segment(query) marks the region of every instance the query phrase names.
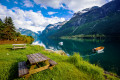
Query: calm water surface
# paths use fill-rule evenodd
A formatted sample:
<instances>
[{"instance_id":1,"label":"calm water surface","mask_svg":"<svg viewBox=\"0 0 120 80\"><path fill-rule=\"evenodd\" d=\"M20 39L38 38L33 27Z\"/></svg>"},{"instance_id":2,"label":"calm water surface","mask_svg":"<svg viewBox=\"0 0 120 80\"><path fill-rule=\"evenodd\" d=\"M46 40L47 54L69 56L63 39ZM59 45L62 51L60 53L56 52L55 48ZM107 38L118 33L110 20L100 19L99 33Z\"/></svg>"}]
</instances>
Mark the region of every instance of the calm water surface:
<instances>
[{"instance_id":1,"label":"calm water surface","mask_svg":"<svg viewBox=\"0 0 120 80\"><path fill-rule=\"evenodd\" d=\"M37 44L42 45L46 48L49 49L57 50L61 50L61 49L67 53L68 55L72 55L75 53L73 52L78 52L84 59L89 61L90 63L99 65L100 66L105 70L117 73L119 76L120 74L120 43L119 41L103 40L65 40L57 39L59 40L47 39L43 39L41 40L37 40L34 42L33 43L33 44ZM98 47L100 46L104 46L105 48L103 53L93 53L92 50L93 48ZM63 42L63 45L62 46L58 44L60 43L58 42Z\"/></svg>"}]
</instances>

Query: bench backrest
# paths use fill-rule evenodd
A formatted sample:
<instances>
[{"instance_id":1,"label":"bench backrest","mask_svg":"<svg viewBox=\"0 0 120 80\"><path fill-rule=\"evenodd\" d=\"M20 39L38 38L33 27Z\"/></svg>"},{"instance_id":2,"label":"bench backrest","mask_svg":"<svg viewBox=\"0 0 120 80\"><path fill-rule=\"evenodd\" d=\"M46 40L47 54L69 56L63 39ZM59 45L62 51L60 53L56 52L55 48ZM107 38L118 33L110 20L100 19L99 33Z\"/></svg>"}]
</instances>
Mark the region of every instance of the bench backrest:
<instances>
[{"instance_id":1,"label":"bench backrest","mask_svg":"<svg viewBox=\"0 0 120 80\"><path fill-rule=\"evenodd\" d=\"M27 45L25 44L12 44L13 46L22 45Z\"/></svg>"},{"instance_id":2,"label":"bench backrest","mask_svg":"<svg viewBox=\"0 0 120 80\"><path fill-rule=\"evenodd\" d=\"M14 49L16 47L21 47L19 46L23 47L21 46L25 47L27 45L25 44L13 44Z\"/></svg>"}]
</instances>

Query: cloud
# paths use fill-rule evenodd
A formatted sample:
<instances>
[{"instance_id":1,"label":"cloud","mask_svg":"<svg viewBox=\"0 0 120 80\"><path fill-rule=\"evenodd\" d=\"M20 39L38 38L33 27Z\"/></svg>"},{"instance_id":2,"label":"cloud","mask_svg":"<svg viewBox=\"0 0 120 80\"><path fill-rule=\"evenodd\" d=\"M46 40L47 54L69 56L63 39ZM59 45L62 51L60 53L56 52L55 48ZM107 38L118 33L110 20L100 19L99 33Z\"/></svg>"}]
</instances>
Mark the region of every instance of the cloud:
<instances>
[{"instance_id":1,"label":"cloud","mask_svg":"<svg viewBox=\"0 0 120 80\"><path fill-rule=\"evenodd\" d=\"M42 5L40 7L47 9L47 7Z\"/></svg>"},{"instance_id":2,"label":"cloud","mask_svg":"<svg viewBox=\"0 0 120 80\"><path fill-rule=\"evenodd\" d=\"M23 4L24 2L24 6L29 7L33 7L34 6L30 0L24 0Z\"/></svg>"},{"instance_id":3,"label":"cloud","mask_svg":"<svg viewBox=\"0 0 120 80\"><path fill-rule=\"evenodd\" d=\"M8 2L9 2L9 0L5 0Z\"/></svg>"},{"instance_id":4,"label":"cloud","mask_svg":"<svg viewBox=\"0 0 120 80\"><path fill-rule=\"evenodd\" d=\"M16 4L18 4L18 2L16 1L13 2Z\"/></svg>"},{"instance_id":5,"label":"cloud","mask_svg":"<svg viewBox=\"0 0 120 80\"><path fill-rule=\"evenodd\" d=\"M104 0L64 0L63 3L65 3L68 7L69 9L74 11L74 12L82 10L86 8L88 8L94 6L101 6L107 2Z\"/></svg>"},{"instance_id":6,"label":"cloud","mask_svg":"<svg viewBox=\"0 0 120 80\"><path fill-rule=\"evenodd\" d=\"M68 11L69 14L74 14L74 12L72 11Z\"/></svg>"},{"instance_id":7,"label":"cloud","mask_svg":"<svg viewBox=\"0 0 120 80\"><path fill-rule=\"evenodd\" d=\"M108 0L109 2L114 0Z\"/></svg>"},{"instance_id":8,"label":"cloud","mask_svg":"<svg viewBox=\"0 0 120 80\"><path fill-rule=\"evenodd\" d=\"M94 6L101 6L107 2L106 0L34 0L35 3L39 5L39 4L44 6L47 7L51 7L55 9L60 9L58 8L62 7L66 9L73 10L74 12L82 10L86 8L88 8ZM63 6L64 3L65 6Z\"/></svg>"},{"instance_id":9,"label":"cloud","mask_svg":"<svg viewBox=\"0 0 120 80\"><path fill-rule=\"evenodd\" d=\"M26 11L23 10L16 7L15 7L11 9L7 9L7 7L0 4L0 17L3 21L7 15L9 18L9 16L12 17L14 23L16 28L20 28L29 29L35 32L44 30L47 25L49 24L53 24L59 22L65 21L65 19L63 18L53 17L49 18L45 17L41 14L41 11L33 12L32 10Z\"/></svg>"},{"instance_id":10,"label":"cloud","mask_svg":"<svg viewBox=\"0 0 120 80\"><path fill-rule=\"evenodd\" d=\"M52 15L57 13L59 12L48 12L49 15Z\"/></svg>"},{"instance_id":11,"label":"cloud","mask_svg":"<svg viewBox=\"0 0 120 80\"><path fill-rule=\"evenodd\" d=\"M61 7L62 7L61 0L34 0L35 3L39 5L39 4L46 7L51 7L57 9Z\"/></svg>"}]
</instances>

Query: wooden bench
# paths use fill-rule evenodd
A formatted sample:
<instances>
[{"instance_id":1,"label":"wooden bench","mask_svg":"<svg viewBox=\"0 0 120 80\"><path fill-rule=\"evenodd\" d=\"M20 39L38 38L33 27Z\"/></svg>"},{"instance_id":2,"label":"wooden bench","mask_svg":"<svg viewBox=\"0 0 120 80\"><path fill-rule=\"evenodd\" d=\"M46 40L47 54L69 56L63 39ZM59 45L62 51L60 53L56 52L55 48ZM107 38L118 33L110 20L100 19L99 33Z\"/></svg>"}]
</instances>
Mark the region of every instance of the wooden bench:
<instances>
[{"instance_id":1,"label":"wooden bench","mask_svg":"<svg viewBox=\"0 0 120 80\"><path fill-rule=\"evenodd\" d=\"M57 63L46 56L40 53L35 53L37 54L31 54L27 55L28 60L27 61L27 65L26 64L26 62L19 62L18 65L18 69L19 77L25 77L25 79L28 79L30 75L44 70L49 69L53 69L53 68ZM41 66L38 64L42 62L46 64L45 66ZM28 70L26 66L27 66L28 65L30 65L30 69Z\"/></svg>"},{"instance_id":2,"label":"wooden bench","mask_svg":"<svg viewBox=\"0 0 120 80\"><path fill-rule=\"evenodd\" d=\"M19 62L18 65L18 71L19 77L23 77L25 75L29 73L29 71L27 67L25 60L24 62Z\"/></svg>"},{"instance_id":3,"label":"wooden bench","mask_svg":"<svg viewBox=\"0 0 120 80\"><path fill-rule=\"evenodd\" d=\"M57 63L54 61L50 59L49 62L50 65L49 68L51 71L53 68Z\"/></svg>"},{"instance_id":4,"label":"wooden bench","mask_svg":"<svg viewBox=\"0 0 120 80\"><path fill-rule=\"evenodd\" d=\"M13 44L13 48L11 49L21 49L26 48L26 44Z\"/></svg>"}]
</instances>

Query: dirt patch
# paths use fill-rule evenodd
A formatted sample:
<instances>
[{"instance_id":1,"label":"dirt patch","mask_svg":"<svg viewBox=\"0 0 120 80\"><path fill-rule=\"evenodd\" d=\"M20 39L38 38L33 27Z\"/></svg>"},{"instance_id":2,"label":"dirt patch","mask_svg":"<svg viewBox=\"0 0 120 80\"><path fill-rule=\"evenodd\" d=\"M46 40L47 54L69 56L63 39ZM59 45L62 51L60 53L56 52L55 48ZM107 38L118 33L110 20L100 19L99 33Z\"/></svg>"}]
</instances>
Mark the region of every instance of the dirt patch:
<instances>
[{"instance_id":1,"label":"dirt patch","mask_svg":"<svg viewBox=\"0 0 120 80\"><path fill-rule=\"evenodd\" d=\"M24 44L26 42L22 41L17 41L5 40L0 40L0 44Z\"/></svg>"}]
</instances>

